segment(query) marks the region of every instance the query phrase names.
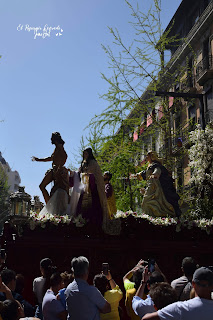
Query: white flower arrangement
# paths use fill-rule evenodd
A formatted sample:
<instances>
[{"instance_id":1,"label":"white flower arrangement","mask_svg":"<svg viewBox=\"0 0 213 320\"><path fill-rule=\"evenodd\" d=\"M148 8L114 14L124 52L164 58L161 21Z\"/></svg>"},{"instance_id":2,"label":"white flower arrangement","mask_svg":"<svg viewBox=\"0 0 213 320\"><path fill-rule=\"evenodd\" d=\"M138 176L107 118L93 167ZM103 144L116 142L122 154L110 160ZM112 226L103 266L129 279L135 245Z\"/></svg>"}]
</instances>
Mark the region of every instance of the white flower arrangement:
<instances>
[{"instance_id":1,"label":"white flower arrangement","mask_svg":"<svg viewBox=\"0 0 213 320\"><path fill-rule=\"evenodd\" d=\"M213 127L211 123L206 127L205 131L200 128L200 126L197 126L197 129L191 132L190 133L190 140L193 144L189 150L189 156L190 160L189 165L193 170L193 173L190 182L194 183L198 186L202 186L202 182L206 181L213 184Z\"/></svg>"},{"instance_id":2,"label":"white flower arrangement","mask_svg":"<svg viewBox=\"0 0 213 320\"><path fill-rule=\"evenodd\" d=\"M142 219L157 226L176 226L176 232L180 232L184 228L191 229L196 227L206 231L209 235L213 230L213 218L210 220L207 219L193 220L186 216L183 216L179 218L165 217L153 217L143 213L132 212L131 210L124 212L119 209L114 217L116 219L122 218L126 218L130 216L137 218ZM54 225L65 224L69 225L71 221L76 227L82 227L86 224L87 220L85 220L80 214L76 217L69 217L68 215L62 216L54 216L51 214L47 214L40 216L38 213L31 211L29 219L29 226L31 230L35 230L36 226L40 226L41 228L45 228L48 221Z\"/></svg>"},{"instance_id":3,"label":"white flower arrangement","mask_svg":"<svg viewBox=\"0 0 213 320\"><path fill-rule=\"evenodd\" d=\"M78 215L77 217L73 217L72 220L72 221L76 226L77 227L82 227L86 224L87 220L82 217L82 215Z\"/></svg>"},{"instance_id":4,"label":"white flower arrangement","mask_svg":"<svg viewBox=\"0 0 213 320\"><path fill-rule=\"evenodd\" d=\"M126 218L131 215L138 218L143 219L155 225L162 226L172 226L170 225L176 226L176 232L180 232L183 228L191 229L195 227L197 227L201 229L201 230L205 230L209 235L213 230L213 219L209 220L208 219L194 220L189 220L189 217L184 216L179 218L165 217L153 217L143 213L137 214L137 213L130 210L131 211L123 212L118 210L115 216L115 218Z\"/></svg>"},{"instance_id":5,"label":"white flower arrangement","mask_svg":"<svg viewBox=\"0 0 213 320\"><path fill-rule=\"evenodd\" d=\"M30 219L29 223L31 231L32 230L34 230L36 226L41 226L41 228L45 228L47 223L49 222L56 226L59 224L67 224L67 226L71 222L77 226L75 227L81 227L85 225L86 224L86 220L80 215L76 217L69 217L68 215L60 216L55 216L49 213L42 215L33 211L31 211L30 214Z\"/></svg>"}]
</instances>

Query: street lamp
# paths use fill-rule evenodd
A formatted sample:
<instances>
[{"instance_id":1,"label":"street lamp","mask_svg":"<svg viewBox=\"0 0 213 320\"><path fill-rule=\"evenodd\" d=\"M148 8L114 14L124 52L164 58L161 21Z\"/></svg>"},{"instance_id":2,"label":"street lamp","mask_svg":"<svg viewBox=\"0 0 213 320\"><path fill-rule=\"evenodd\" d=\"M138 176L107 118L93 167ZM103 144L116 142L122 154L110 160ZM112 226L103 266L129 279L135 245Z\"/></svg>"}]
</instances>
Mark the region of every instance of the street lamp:
<instances>
[{"instance_id":1,"label":"street lamp","mask_svg":"<svg viewBox=\"0 0 213 320\"><path fill-rule=\"evenodd\" d=\"M25 216L29 215L31 207L31 196L24 191L25 187L23 187L19 186L19 190L16 192L11 194L10 198L11 206L11 213L12 215Z\"/></svg>"}]
</instances>

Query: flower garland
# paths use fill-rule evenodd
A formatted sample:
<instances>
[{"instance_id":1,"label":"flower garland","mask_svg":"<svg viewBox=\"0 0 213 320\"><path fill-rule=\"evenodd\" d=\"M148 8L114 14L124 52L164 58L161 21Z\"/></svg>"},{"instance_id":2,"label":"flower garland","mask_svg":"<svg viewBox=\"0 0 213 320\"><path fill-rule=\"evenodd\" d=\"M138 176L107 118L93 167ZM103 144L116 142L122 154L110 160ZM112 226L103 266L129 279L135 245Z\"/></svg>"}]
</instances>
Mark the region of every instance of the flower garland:
<instances>
[{"instance_id":1,"label":"flower garland","mask_svg":"<svg viewBox=\"0 0 213 320\"><path fill-rule=\"evenodd\" d=\"M143 213L139 213L139 214L130 210L130 211L125 212L121 211L118 210L115 216L115 218L126 218L131 215L138 218L143 219L155 225L162 226L169 226L171 225L176 226L176 232L180 232L182 228L186 228L191 229L195 227L197 227L201 229L201 230L205 230L207 234L209 234L213 232L213 219L210 220L206 219L195 220L191 219L190 221L190 216L181 216L180 218L162 217L153 217Z\"/></svg>"},{"instance_id":2,"label":"flower garland","mask_svg":"<svg viewBox=\"0 0 213 320\"><path fill-rule=\"evenodd\" d=\"M30 214L29 221L30 229L33 230L37 227L35 226L40 226L41 228L45 228L47 223L51 223L54 225L63 224L67 224L68 226L71 222L72 223L77 227L83 227L86 223L87 221L81 216L83 215L79 215L76 217L71 217L67 215L61 216L55 216L51 214L47 213L48 214L40 215L40 214L33 211L31 211Z\"/></svg>"},{"instance_id":3,"label":"flower garland","mask_svg":"<svg viewBox=\"0 0 213 320\"><path fill-rule=\"evenodd\" d=\"M208 235L213 232L213 220L204 219L196 220L191 219L191 221L189 216L181 216L180 218L162 217L153 217L143 213L137 213L130 210L125 212L118 210L114 218L117 219L122 218L126 218L131 216L145 220L154 225L163 226L176 226L176 232L180 232L184 228L191 229L195 227L199 228L206 231ZM77 227L83 227L87 222L80 214L76 217L71 217L67 215L63 216L55 216L51 214L46 214L42 216L38 213L31 211L29 219L29 225L31 230L35 230L36 226L40 226L41 228L45 228L47 223L49 222L55 225L62 224L66 224L68 225L72 223Z\"/></svg>"}]
</instances>

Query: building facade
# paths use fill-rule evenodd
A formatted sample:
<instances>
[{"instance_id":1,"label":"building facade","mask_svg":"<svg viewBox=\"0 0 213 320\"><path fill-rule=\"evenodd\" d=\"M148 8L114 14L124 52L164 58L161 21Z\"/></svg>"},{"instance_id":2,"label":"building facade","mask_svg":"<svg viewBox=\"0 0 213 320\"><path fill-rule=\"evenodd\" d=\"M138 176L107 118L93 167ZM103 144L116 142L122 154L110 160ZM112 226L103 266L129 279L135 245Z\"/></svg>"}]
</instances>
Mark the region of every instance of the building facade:
<instances>
[{"instance_id":1,"label":"building facade","mask_svg":"<svg viewBox=\"0 0 213 320\"><path fill-rule=\"evenodd\" d=\"M0 154L0 162L8 178L8 182L9 190L10 193L14 193L14 192L18 191L19 186L21 182L21 179L19 174L18 171L14 170L16 171L11 170L10 166L9 165L3 157L1 151Z\"/></svg>"},{"instance_id":2,"label":"building facade","mask_svg":"<svg viewBox=\"0 0 213 320\"><path fill-rule=\"evenodd\" d=\"M196 128L196 124L200 124L204 130L206 125L213 120L213 0L183 0L174 15L167 27L164 33L171 37L177 37L179 40L166 46L166 50L170 51L171 58L165 68L164 74L161 77L161 84L159 88L160 94L156 93L157 97L152 97L152 106L149 113L145 113L141 114L141 125L136 127L133 133L133 142L141 145L141 151L136 157L136 164L144 161L145 156L148 151L155 150L163 159L169 154L172 159L172 167L173 177L176 181L176 187L183 190L187 186L191 173L188 163L187 148L190 146L189 141L189 133ZM166 112L169 119L168 124L168 133L163 132L152 124L160 123L164 119ZM141 99L145 101L149 95L148 88ZM171 81L164 81L168 74L172 75ZM134 110L130 113L129 118L134 117Z\"/></svg>"}]
</instances>

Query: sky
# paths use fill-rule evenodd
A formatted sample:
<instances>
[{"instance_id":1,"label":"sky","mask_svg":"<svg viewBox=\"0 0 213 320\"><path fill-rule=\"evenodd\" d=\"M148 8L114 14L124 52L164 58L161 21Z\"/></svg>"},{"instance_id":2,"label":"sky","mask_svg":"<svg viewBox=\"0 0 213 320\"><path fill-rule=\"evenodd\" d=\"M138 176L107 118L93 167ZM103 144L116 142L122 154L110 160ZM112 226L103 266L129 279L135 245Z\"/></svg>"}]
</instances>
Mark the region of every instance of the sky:
<instances>
[{"instance_id":1,"label":"sky","mask_svg":"<svg viewBox=\"0 0 213 320\"><path fill-rule=\"evenodd\" d=\"M51 163L31 162L31 156L42 158L52 155L54 148L50 140L52 132L59 131L65 143L65 149L68 155L67 165L73 164L78 166L73 154L78 154L81 137L87 134L85 128L93 116L102 112L107 106L107 102L99 97L108 91L108 83L101 78L101 72L110 76L109 61L101 45L109 45L113 50L113 39L108 27L117 28L124 39L129 39L134 35L129 22L131 18L130 10L124 0L38 0L34 1L24 0L0 0L0 74L0 151L12 170L17 170L21 178L21 184L31 196L38 195L43 200L39 187L46 171L51 167ZM166 27L180 4L182 0L162 0L162 28ZM138 0L139 6L141 10L147 11L152 3L152 0ZM136 4L136 0L129 0L132 5ZM82 158L79 154L79 163Z\"/></svg>"}]
</instances>

